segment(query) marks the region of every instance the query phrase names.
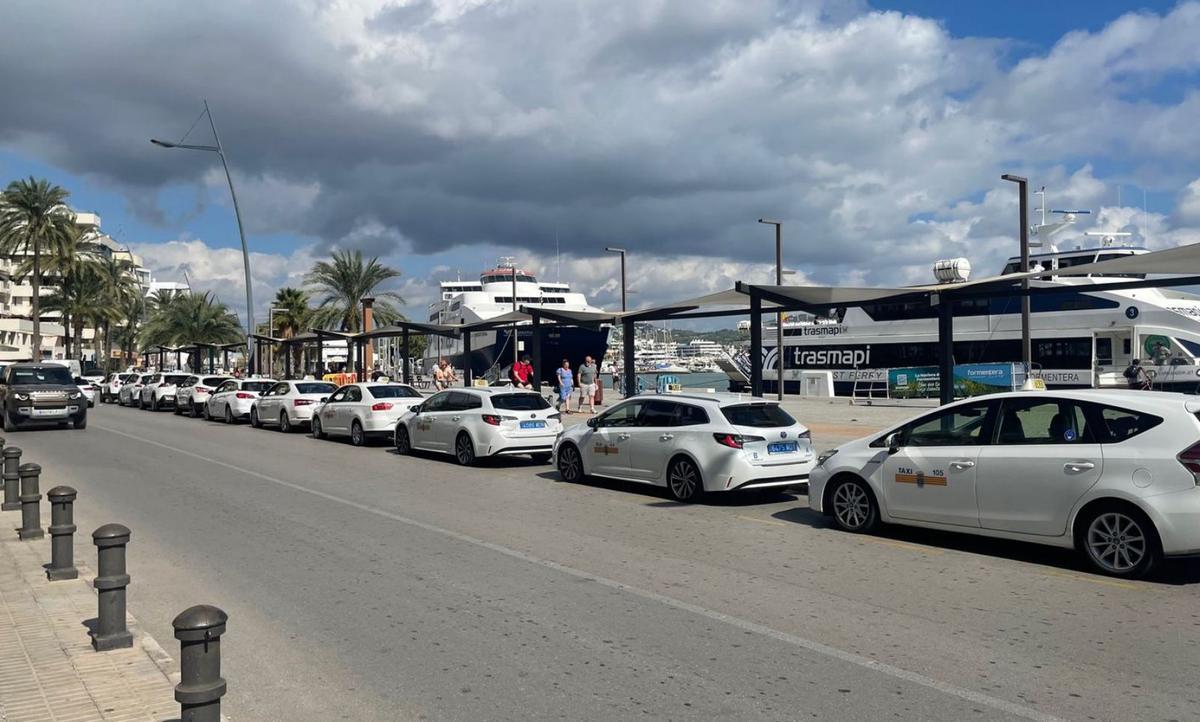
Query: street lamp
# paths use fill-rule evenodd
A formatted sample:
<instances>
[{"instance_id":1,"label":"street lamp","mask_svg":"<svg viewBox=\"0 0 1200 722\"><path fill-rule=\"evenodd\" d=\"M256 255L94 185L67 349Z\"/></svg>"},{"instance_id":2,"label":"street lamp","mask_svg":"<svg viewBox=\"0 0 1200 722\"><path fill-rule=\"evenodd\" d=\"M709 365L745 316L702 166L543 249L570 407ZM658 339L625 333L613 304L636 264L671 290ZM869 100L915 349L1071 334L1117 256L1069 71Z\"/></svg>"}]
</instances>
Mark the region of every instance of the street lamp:
<instances>
[{"instance_id":1,"label":"street lamp","mask_svg":"<svg viewBox=\"0 0 1200 722\"><path fill-rule=\"evenodd\" d=\"M1027 178L1005 173L1001 180L1017 183L1019 191L1020 251L1021 257L1020 273L1027 273L1029 269L1029 234L1027 198ZM1028 278L1023 278L1021 282L1023 291L1021 301L1022 358L1027 376L1031 373L1032 365L1030 326L1030 298L1028 294L1029 282Z\"/></svg>"},{"instance_id":2,"label":"street lamp","mask_svg":"<svg viewBox=\"0 0 1200 722\"><path fill-rule=\"evenodd\" d=\"M784 400L784 367L785 363L784 348L783 312L778 310L776 315L777 331L777 366L778 370L777 385L777 397L780 402ZM776 264L776 275L775 282L777 286L781 286L783 273L782 262L782 239L781 232L782 222L773 220L760 218L757 223L775 226ZM760 319L752 319L752 323L758 323Z\"/></svg>"},{"instance_id":3,"label":"street lamp","mask_svg":"<svg viewBox=\"0 0 1200 722\"><path fill-rule=\"evenodd\" d=\"M227 178L239 231L243 255L247 311L246 315L248 367L253 355L253 345L249 336L254 333L253 307L251 280L250 259L240 211L228 164L220 142L218 133L206 100L204 100L204 114L208 117L216 145L195 145L169 142L151 138L150 142L161 147L216 152L220 158Z\"/></svg>"},{"instance_id":4,"label":"street lamp","mask_svg":"<svg viewBox=\"0 0 1200 722\"><path fill-rule=\"evenodd\" d=\"M620 253L621 290L622 312L627 310L626 272L626 251L624 248L610 247L606 247L606 252Z\"/></svg>"}]
</instances>

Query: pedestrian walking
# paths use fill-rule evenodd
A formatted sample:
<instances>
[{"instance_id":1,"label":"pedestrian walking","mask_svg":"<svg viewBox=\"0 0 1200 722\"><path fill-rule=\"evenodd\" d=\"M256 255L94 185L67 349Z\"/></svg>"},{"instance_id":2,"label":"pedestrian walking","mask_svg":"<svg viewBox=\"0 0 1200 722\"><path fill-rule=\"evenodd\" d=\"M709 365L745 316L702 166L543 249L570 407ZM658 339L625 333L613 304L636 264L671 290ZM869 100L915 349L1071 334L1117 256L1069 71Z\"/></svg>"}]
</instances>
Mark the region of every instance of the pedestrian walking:
<instances>
[{"instance_id":1,"label":"pedestrian walking","mask_svg":"<svg viewBox=\"0 0 1200 722\"><path fill-rule=\"evenodd\" d=\"M589 354L578 369L578 377L580 393L577 405L577 411L582 412L584 399L586 396L590 413L595 414L595 398L597 387L598 368Z\"/></svg>"},{"instance_id":2,"label":"pedestrian walking","mask_svg":"<svg viewBox=\"0 0 1200 722\"><path fill-rule=\"evenodd\" d=\"M445 370L448 364L444 357L437 362L434 368L433 377L434 386L436 390L443 390L448 387Z\"/></svg>"},{"instance_id":3,"label":"pedestrian walking","mask_svg":"<svg viewBox=\"0 0 1200 722\"><path fill-rule=\"evenodd\" d=\"M559 384L559 395L557 407L563 414L569 414L569 402L573 389L574 381L572 372L569 361L564 359L561 366L556 373Z\"/></svg>"}]
</instances>

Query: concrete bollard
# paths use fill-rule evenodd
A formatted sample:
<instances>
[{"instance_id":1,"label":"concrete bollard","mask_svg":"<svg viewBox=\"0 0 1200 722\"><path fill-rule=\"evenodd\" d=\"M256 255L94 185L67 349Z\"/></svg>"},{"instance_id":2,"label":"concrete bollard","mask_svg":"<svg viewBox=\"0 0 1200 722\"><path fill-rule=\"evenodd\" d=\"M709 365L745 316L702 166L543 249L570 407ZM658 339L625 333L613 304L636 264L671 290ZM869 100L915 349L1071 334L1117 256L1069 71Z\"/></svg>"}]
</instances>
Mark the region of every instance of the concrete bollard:
<instances>
[{"instance_id":1,"label":"concrete bollard","mask_svg":"<svg viewBox=\"0 0 1200 722\"><path fill-rule=\"evenodd\" d=\"M39 489L40 465L33 463L26 463L19 466L19 478L21 489L20 497L22 516L22 527L18 531L19 538L23 540L40 539L44 537L44 531L41 527L40 516L40 502L42 497Z\"/></svg>"},{"instance_id":2,"label":"concrete bollard","mask_svg":"<svg viewBox=\"0 0 1200 722\"><path fill-rule=\"evenodd\" d=\"M179 614L173 621L174 635L181 643L180 665L181 681L175 688L175 698L181 705L181 722L220 722L220 701L227 688L226 682L220 675L220 638L225 631L228 617L224 611L212 605L196 605Z\"/></svg>"},{"instance_id":3,"label":"concrete bollard","mask_svg":"<svg viewBox=\"0 0 1200 722\"><path fill-rule=\"evenodd\" d=\"M67 486L57 486L46 494L51 504L51 523L49 530L52 541L51 551L52 555L51 563L46 572L49 581L76 579L79 575L73 563L73 535L77 528L73 520L73 504L77 496L76 490Z\"/></svg>"},{"instance_id":4,"label":"concrete bollard","mask_svg":"<svg viewBox=\"0 0 1200 722\"><path fill-rule=\"evenodd\" d=\"M131 533L128 528L120 524L107 524L93 531L93 538L98 554L98 576L93 580L98 596L98 624L92 635L92 645L96 651L105 651L132 646L132 636L126 626L126 589L131 579L126 572L126 549Z\"/></svg>"},{"instance_id":5,"label":"concrete bollard","mask_svg":"<svg viewBox=\"0 0 1200 722\"><path fill-rule=\"evenodd\" d=\"M5 447L2 453L3 460L4 500L0 506L0 510L7 511L20 509L19 493L19 469L22 452L19 447Z\"/></svg>"}]
</instances>

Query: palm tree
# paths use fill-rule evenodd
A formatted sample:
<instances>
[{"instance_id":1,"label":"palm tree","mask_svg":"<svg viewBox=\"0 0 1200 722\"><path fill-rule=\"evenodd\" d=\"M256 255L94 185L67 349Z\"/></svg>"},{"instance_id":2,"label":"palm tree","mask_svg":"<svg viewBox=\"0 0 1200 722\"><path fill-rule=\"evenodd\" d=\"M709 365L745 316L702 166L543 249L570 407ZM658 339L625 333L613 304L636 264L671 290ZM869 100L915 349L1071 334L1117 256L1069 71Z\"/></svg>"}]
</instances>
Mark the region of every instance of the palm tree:
<instances>
[{"instance_id":1,"label":"palm tree","mask_svg":"<svg viewBox=\"0 0 1200 722\"><path fill-rule=\"evenodd\" d=\"M308 294L304 290L291 287L279 288L272 303L274 310L273 316L274 328L270 329L269 335L275 335L275 329L278 329L279 338L290 339L313 325L315 310L310 306ZM292 349L294 365L298 368L301 362L301 349L297 347Z\"/></svg>"},{"instance_id":2,"label":"palm tree","mask_svg":"<svg viewBox=\"0 0 1200 722\"><path fill-rule=\"evenodd\" d=\"M379 263L376 256L365 262L360 250L348 251L335 251L330 262L316 262L306 278L306 282L314 288L320 299L313 321L316 326L354 332L361 331L360 301L366 297L375 297L374 316L382 326L391 323L403 317L392 303L404 304L403 297L392 291L378 291L378 287L385 282L401 275L399 271Z\"/></svg>"},{"instance_id":3,"label":"palm tree","mask_svg":"<svg viewBox=\"0 0 1200 722\"><path fill-rule=\"evenodd\" d=\"M82 337L85 324L97 329L103 324L119 317L118 307L107 303L107 288L100 265L93 261L81 261L64 278L62 283L45 300L45 309L59 312L62 316L64 324L70 324L73 337L76 341L74 358L82 361Z\"/></svg>"},{"instance_id":4,"label":"palm tree","mask_svg":"<svg viewBox=\"0 0 1200 722\"><path fill-rule=\"evenodd\" d=\"M40 310L41 258L43 253L62 256L58 251L71 243L77 234L74 216L65 203L69 194L66 190L43 179L31 178L12 182L0 196L0 254L12 256L23 254L31 255L32 317L32 347L34 360L41 359L41 325Z\"/></svg>"},{"instance_id":5,"label":"palm tree","mask_svg":"<svg viewBox=\"0 0 1200 722\"><path fill-rule=\"evenodd\" d=\"M165 295L167 299L159 299L145 324L142 335L142 348L160 345L174 345L193 342L224 344L239 341L245 337L237 316L208 292L184 292Z\"/></svg>"},{"instance_id":6,"label":"palm tree","mask_svg":"<svg viewBox=\"0 0 1200 722\"><path fill-rule=\"evenodd\" d=\"M131 273L132 263L127 260L108 257L97 262L97 269L104 287L104 305L113 312L106 314L102 321L104 340L104 357L106 370L110 361L113 342L112 333L112 324L128 318L125 313L130 304L140 301L142 294L141 289Z\"/></svg>"}]
</instances>

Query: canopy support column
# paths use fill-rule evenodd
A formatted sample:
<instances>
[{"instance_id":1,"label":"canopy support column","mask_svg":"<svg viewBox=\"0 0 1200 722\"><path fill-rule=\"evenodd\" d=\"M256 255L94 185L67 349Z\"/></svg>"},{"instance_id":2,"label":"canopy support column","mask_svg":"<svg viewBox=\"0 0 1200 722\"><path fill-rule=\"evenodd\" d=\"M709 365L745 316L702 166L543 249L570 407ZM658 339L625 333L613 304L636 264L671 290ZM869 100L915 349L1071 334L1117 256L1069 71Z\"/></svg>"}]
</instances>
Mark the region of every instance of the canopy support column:
<instances>
[{"instance_id":1,"label":"canopy support column","mask_svg":"<svg viewBox=\"0 0 1200 722\"><path fill-rule=\"evenodd\" d=\"M936 295L931 297L930 302L938 304L938 335L939 381L940 403L945 404L954 401L954 393L953 322L953 301L943 294L939 299Z\"/></svg>"},{"instance_id":2,"label":"canopy support column","mask_svg":"<svg viewBox=\"0 0 1200 722\"><path fill-rule=\"evenodd\" d=\"M755 397L763 397L762 369L763 365L762 328L762 298L755 288L751 286L750 293L750 334L751 394Z\"/></svg>"},{"instance_id":3,"label":"canopy support column","mask_svg":"<svg viewBox=\"0 0 1200 722\"><path fill-rule=\"evenodd\" d=\"M472 365L471 361L472 349L472 335L470 329L464 329L462 333L464 366L463 377L463 387L470 387L472 384Z\"/></svg>"},{"instance_id":4,"label":"canopy support column","mask_svg":"<svg viewBox=\"0 0 1200 722\"><path fill-rule=\"evenodd\" d=\"M402 375L403 383L411 385L412 382L410 356L410 339L409 330L406 325L403 330L402 337L402 350L403 354L402 361Z\"/></svg>"},{"instance_id":5,"label":"canopy support column","mask_svg":"<svg viewBox=\"0 0 1200 722\"><path fill-rule=\"evenodd\" d=\"M622 343L623 347L624 383L625 390L624 397L628 398L637 394L637 380L634 362L635 348L635 322L631 319L623 319L623 326Z\"/></svg>"},{"instance_id":6,"label":"canopy support column","mask_svg":"<svg viewBox=\"0 0 1200 722\"><path fill-rule=\"evenodd\" d=\"M532 334L531 364L532 368L531 379L529 379L535 391L540 393L541 389L542 369L542 338L541 319L540 314L536 313L531 314Z\"/></svg>"}]
</instances>

